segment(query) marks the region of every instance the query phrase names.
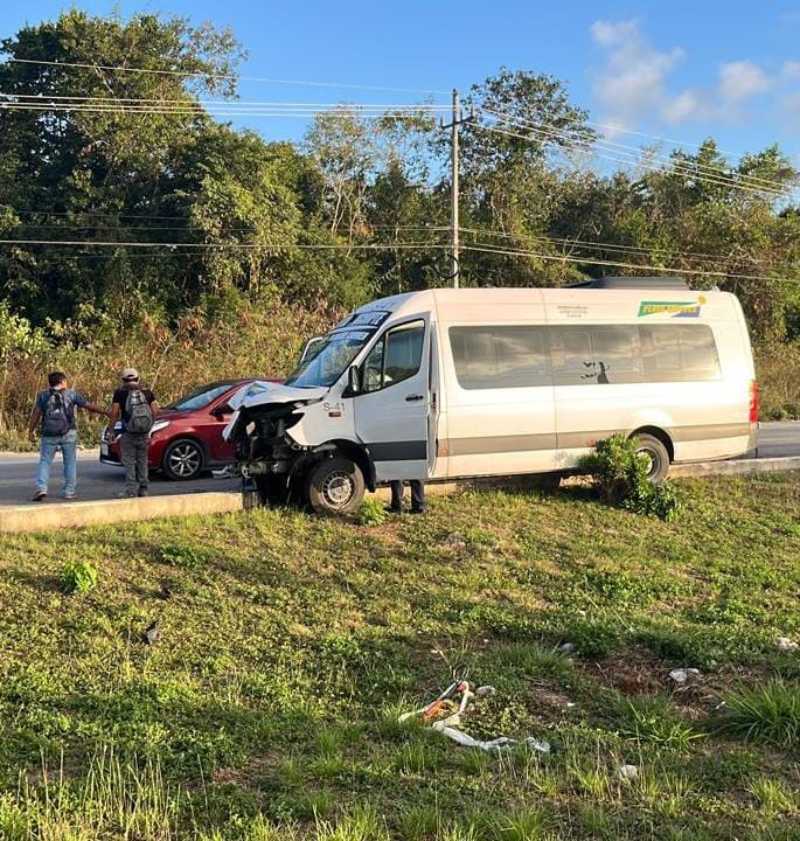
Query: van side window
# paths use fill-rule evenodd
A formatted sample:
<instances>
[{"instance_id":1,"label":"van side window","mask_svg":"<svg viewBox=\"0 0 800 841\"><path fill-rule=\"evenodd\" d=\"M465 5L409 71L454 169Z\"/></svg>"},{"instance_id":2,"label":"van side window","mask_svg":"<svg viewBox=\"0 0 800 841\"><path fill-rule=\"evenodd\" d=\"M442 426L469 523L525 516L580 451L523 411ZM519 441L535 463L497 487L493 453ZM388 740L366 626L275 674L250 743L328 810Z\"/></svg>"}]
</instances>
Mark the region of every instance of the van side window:
<instances>
[{"instance_id":1,"label":"van side window","mask_svg":"<svg viewBox=\"0 0 800 841\"><path fill-rule=\"evenodd\" d=\"M641 352L644 365L644 379L649 382L672 382L705 381L720 379L720 366L718 354L712 331L707 325L653 325L640 327Z\"/></svg>"},{"instance_id":2,"label":"van side window","mask_svg":"<svg viewBox=\"0 0 800 841\"><path fill-rule=\"evenodd\" d=\"M400 382L414 376L419 370L421 364L425 329L424 321L419 320L400 325L385 332L368 354L363 366L362 383L362 393L373 392Z\"/></svg>"},{"instance_id":3,"label":"van side window","mask_svg":"<svg viewBox=\"0 0 800 841\"><path fill-rule=\"evenodd\" d=\"M595 325L579 326L549 327L555 385L635 383L642 381L643 366L640 354L638 328L634 325Z\"/></svg>"},{"instance_id":4,"label":"van side window","mask_svg":"<svg viewBox=\"0 0 800 841\"><path fill-rule=\"evenodd\" d=\"M466 326L449 328L449 335L458 383L463 389L482 389L542 386L551 384L545 328L538 326Z\"/></svg>"},{"instance_id":5,"label":"van side window","mask_svg":"<svg viewBox=\"0 0 800 841\"><path fill-rule=\"evenodd\" d=\"M597 381L597 375L595 371L590 328L581 326L551 327L549 333L554 385L577 385Z\"/></svg>"}]
</instances>

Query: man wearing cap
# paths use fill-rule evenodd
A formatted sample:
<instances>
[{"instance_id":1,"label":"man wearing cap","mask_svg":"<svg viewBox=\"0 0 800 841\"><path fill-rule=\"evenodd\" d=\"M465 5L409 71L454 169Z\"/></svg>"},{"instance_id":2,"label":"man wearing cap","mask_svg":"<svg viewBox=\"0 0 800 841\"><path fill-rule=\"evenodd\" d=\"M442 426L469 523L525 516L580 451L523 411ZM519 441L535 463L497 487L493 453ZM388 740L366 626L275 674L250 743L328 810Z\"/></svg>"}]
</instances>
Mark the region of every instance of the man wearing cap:
<instances>
[{"instance_id":1,"label":"man wearing cap","mask_svg":"<svg viewBox=\"0 0 800 841\"><path fill-rule=\"evenodd\" d=\"M154 419L159 410L152 390L141 387L138 372L133 368L126 368L121 373L121 387L115 390L112 401L110 425L112 429L117 420L122 421L122 432L120 441L121 459L126 471L126 487L123 497L147 497L149 484L148 465L148 454L150 434Z\"/></svg>"}]
</instances>

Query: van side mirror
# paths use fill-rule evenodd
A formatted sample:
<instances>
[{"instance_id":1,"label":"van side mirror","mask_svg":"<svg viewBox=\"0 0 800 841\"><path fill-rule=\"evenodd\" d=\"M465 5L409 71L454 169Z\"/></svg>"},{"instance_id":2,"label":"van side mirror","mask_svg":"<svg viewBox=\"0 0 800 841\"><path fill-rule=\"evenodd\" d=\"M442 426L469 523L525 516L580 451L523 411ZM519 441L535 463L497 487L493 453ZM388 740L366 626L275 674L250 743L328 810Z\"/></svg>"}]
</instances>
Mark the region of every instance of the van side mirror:
<instances>
[{"instance_id":1,"label":"van side mirror","mask_svg":"<svg viewBox=\"0 0 800 841\"><path fill-rule=\"evenodd\" d=\"M361 389L361 379L359 367L353 364L348 371L348 383L345 397L346 396L353 396L359 393Z\"/></svg>"}]
</instances>

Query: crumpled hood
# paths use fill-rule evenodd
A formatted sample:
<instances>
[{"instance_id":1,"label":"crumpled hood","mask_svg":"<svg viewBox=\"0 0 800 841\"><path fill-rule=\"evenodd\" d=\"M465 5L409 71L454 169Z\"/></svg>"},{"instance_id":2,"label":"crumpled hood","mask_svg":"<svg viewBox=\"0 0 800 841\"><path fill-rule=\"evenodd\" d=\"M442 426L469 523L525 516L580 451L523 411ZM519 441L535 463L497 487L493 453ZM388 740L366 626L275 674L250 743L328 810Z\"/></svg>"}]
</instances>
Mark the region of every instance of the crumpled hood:
<instances>
[{"instance_id":1,"label":"crumpled hood","mask_svg":"<svg viewBox=\"0 0 800 841\"><path fill-rule=\"evenodd\" d=\"M296 388L278 383L266 381L256 381L243 387L233 395L229 401L229 405L235 410L271 403L313 402L320 399L328 392L329 388L324 386L312 388Z\"/></svg>"}]
</instances>

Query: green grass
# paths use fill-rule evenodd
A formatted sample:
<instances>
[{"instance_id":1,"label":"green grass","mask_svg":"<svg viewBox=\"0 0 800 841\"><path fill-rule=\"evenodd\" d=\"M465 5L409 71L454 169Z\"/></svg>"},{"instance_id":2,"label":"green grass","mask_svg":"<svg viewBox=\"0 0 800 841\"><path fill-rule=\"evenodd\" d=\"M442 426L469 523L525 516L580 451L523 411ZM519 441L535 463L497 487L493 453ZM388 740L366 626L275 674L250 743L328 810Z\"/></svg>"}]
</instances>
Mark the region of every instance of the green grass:
<instances>
[{"instance_id":1,"label":"green grass","mask_svg":"<svg viewBox=\"0 0 800 841\"><path fill-rule=\"evenodd\" d=\"M800 639L800 476L780 475L682 484L683 510L671 524L607 507L578 485L550 495L496 491L433 499L427 516L391 518L369 526L314 518L286 509L35 535L4 536L0 556L0 839L7 841L77 841L100 838L146 841L228 841L518 839L679 839L784 838L798 819L798 746L800 674L796 654L777 651L778 636ZM399 724L397 716L434 698L456 676L496 687L465 716L464 729L478 738L536 736L552 745L547 755L521 747L496 756L461 748L415 721ZM58 576L67 561L97 569L96 586L78 596L64 593ZM666 676L676 666L702 669L700 684L677 691ZM142 632L157 618L162 639L145 646ZM623 764L639 767L635 780L620 779Z\"/></svg>"},{"instance_id":2,"label":"green grass","mask_svg":"<svg viewBox=\"0 0 800 841\"><path fill-rule=\"evenodd\" d=\"M750 687L742 687L727 694L724 700L724 707L720 710L718 730L747 739L770 743L787 748L800 748L800 686L779 680L771 680L761 685Z\"/></svg>"}]
</instances>

